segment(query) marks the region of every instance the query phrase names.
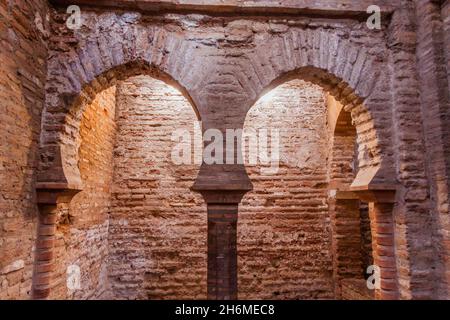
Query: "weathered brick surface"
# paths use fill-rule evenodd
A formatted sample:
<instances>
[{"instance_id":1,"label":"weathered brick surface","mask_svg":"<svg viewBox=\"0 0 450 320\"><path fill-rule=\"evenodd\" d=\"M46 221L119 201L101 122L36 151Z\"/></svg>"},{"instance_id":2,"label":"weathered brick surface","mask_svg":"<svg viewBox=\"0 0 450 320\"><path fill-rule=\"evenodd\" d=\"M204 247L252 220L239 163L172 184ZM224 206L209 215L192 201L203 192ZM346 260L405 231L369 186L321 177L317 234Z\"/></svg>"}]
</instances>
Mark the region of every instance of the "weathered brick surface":
<instances>
[{"instance_id":1,"label":"weathered brick surface","mask_svg":"<svg viewBox=\"0 0 450 320\"><path fill-rule=\"evenodd\" d=\"M246 166L255 189L245 196L239 210L238 239L239 266L238 270L239 284L239 299L296 299L333 298L333 270L330 238L331 234L331 224L327 204L327 164L328 150L322 146L327 145L326 108L324 93L320 87L299 81L291 81L275 89L268 94L273 98L267 101L265 97L250 110L245 123L244 130L252 128L259 129L280 130L281 160L279 171L274 175L261 174L261 166Z\"/></svg>"},{"instance_id":2,"label":"weathered brick surface","mask_svg":"<svg viewBox=\"0 0 450 320\"><path fill-rule=\"evenodd\" d=\"M30 297L33 268L33 250L36 232L36 202L34 176L38 161L37 149L39 141L41 114L44 104L47 52L46 35L49 31L47 19L48 7L45 1L8 1L0 1L0 153L0 299L26 299Z\"/></svg>"},{"instance_id":3,"label":"weathered brick surface","mask_svg":"<svg viewBox=\"0 0 450 320\"><path fill-rule=\"evenodd\" d=\"M450 1L446 0L441 5L441 15L443 26L442 34L444 38L443 45L445 54L444 61L446 60L447 80L448 93L450 93ZM450 275L450 271L447 263L441 273L446 280L446 281L442 283L446 283L447 287L444 287L441 293L441 297L445 298L447 293L449 292ZM446 131L445 135L449 138L450 132L450 127L449 123L450 119L449 113L450 107L449 109L450 100L447 95L447 106L446 112L443 113L448 116L444 117L443 126ZM450 168L450 149L447 144L445 149L447 173L447 190L450 189L450 179L448 179ZM444 210L444 217L446 211L448 216L448 209L449 205L448 200L446 204L445 201L439 202L440 208L445 209L447 204L447 211ZM450 224L448 218L443 228L448 236L450 232ZM442 247L445 247L447 260L450 252L450 247L447 236L446 244ZM440 84L445 87L445 81ZM438 233L441 226L437 226ZM442 240L438 238L437 241ZM448 144L448 138L446 139Z\"/></svg>"},{"instance_id":4,"label":"weathered brick surface","mask_svg":"<svg viewBox=\"0 0 450 320\"><path fill-rule=\"evenodd\" d=\"M344 280L342 285L343 289L343 294L342 299L345 300L373 300L374 296L373 295L373 291L372 291L368 289L367 288L366 282L361 280L355 280L351 279L349 280Z\"/></svg>"},{"instance_id":5,"label":"weathered brick surface","mask_svg":"<svg viewBox=\"0 0 450 320\"><path fill-rule=\"evenodd\" d=\"M448 273L450 252L448 233L450 229L449 210L449 194L450 144L448 122L450 111L450 94L448 78L448 67L446 61L446 43L448 36L445 27L446 19L448 25L448 16L444 13L446 9L444 4L441 6L430 1L416 1L417 35L417 45L416 56L419 64L417 69L421 94L421 108L424 124L425 143L428 151L426 157L427 162L428 178L430 183L431 209L433 224L433 244L435 253L443 258L437 263L435 277L442 280L435 290L436 297L444 297L450 286L450 278Z\"/></svg>"},{"instance_id":6,"label":"weathered brick surface","mask_svg":"<svg viewBox=\"0 0 450 320\"><path fill-rule=\"evenodd\" d=\"M450 2L448 0L444 1L440 1L442 2L441 7L441 16L443 24L443 31L444 43L445 57L447 65L447 73L449 90L450 92Z\"/></svg>"},{"instance_id":7,"label":"weathered brick surface","mask_svg":"<svg viewBox=\"0 0 450 320\"><path fill-rule=\"evenodd\" d=\"M198 165L174 165L171 159L171 152L176 143L172 141L172 133L174 129L187 130L193 138L196 115L190 103L175 89L158 80L147 77L135 77L121 83L118 87L117 120L118 133L114 156L114 176L110 222L109 243L110 247L109 276L114 297L120 299L206 299L206 280L207 226L206 207L203 199L199 194L189 190L193 184L198 172ZM196 132L198 138L201 142L200 132Z\"/></svg>"}]
</instances>

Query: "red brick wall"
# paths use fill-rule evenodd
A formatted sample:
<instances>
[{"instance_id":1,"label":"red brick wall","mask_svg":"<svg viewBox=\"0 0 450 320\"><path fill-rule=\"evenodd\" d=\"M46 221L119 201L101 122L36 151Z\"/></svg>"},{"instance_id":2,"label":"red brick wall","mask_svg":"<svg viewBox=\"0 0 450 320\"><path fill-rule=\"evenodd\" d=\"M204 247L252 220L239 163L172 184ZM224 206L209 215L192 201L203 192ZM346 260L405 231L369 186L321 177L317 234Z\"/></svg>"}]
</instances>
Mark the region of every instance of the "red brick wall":
<instances>
[{"instance_id":1,"label":"red brick wall","mask_svg":"<svg viewBox=\"0 0 450 320\"><path fill-rule=\"evenodd\" d=\"M291 81L270 92L271 100L263 97L250 111L247 117L245 128L280 129L281 161L279 172L272 176L261 176L259 166L247 166L247 170L254 185L254 190L246 195L240 207L238 227L238 254L239 299L302 299L333 298L333 280L330 221L327 204L327 181L328 133L326 125L326 107L323 90L319 87L300 81Z\"/></svg>"},{"instance_id":2,"label":"red brick wall","mask_svg":"<svg viewBox=\"0 0 450 320\"><path fill-rule=\"evenodd\" d=\"M41 115L44 105L44 88L46 76L46 68L47 50L44 36L49 30L46 17L48 9L46 1L36 0L2 0L0 4L0 151L0 299L28 299L30 295L33 267L33 249L36 232L37 209L34 188L34 172L37 166L37 151L40 131Z\"/></svg>"},{"instance_id":3,"label":"red brick wall","mask_svg":"<svg viewBox=\"0 0 450 320\"><path fill-rule=\"evenodd\" d=\"M314 66L323 85L345 80L329 89L343 88L349 83L367 105L351 109L359 134L361 167L372 168L384 160L377 182L399 182L395 210L395 242L398 283L401 298L447 297L449 283L448 206L449 136L448 116L449 54L448 21L449 1L415 0L390 1L390 5L398 7L393 14L383 16L383 31L367 30L365 22L352 19L317 19L303 16L275 19L271 17L245 18L171 15L144 18L131 14L114 14L84 11L85 27L75 32L65 30L63 17L53 27L54 39L47 73L47 1L3 0L0 4L0 235L0 298L28 298L32 280L36 217L35 177L41 129L45 163L58 170L56 143L60 142L70 150L62 159L69 169L75 169L79 153L79 165L85 188L69 207L61 206L56 245L57 269L54 276L52 297L97 298L112 294L120 298L197 298L206 296L206 209L200 196L188 190L197 175L197 166L175 166L167 159L171 149L170 133L174 128L191 127L195 117L191 106L179 95L170 96L160 83L133 79L146 85L138 90L129 81L124 85L123 110L119 116L119 138L113 158L114 104L113 92L107 92L86 109L81 126L81 149L69 148L78 137L78 118L70 116L68 97L78 95L84 86L101 73L105 77L96 84L111 80L105 70L136 60L143 60L169 74L192 93L202 111L216 125L239 125L247 108L269 83L290 71L307 65ZM256 189L247 195L241 207L239 228L240 274L240 297L283 298L332 298L330 230L326 201L326 144L325 115L319 116L321 100L307 87L313 99L292 111L280 112L281 105L294 99L297 104L306 97L288 93L287 85L275 99L279 102L258 113L255 106L247 120L262 126L281 126L289 143L286 152L296 155L284 159L279 175L262 178L257 167L247 167ZM313 9L326 6L330 12L347 17L365 10L370 1L315 1ZM66 270L69 264L79 264L82 272L82 290L72 294L65 288ZM108 292L107 266L108 245L111 250L110 273L114 291ZM340 97L355 101L352 91L346 88ZM46 96L48 113L41 128L41 117ZM142 108L146 97L158 110ZM113 75L119 77L129 71L128 64ZM167 107L182 102L186 112ZM383 215L390 217L390 206L381 206ZM289 1L299 9L306 5L300 1ZM107 214L110 210L112 216L110 234ZM363 238L367 240L367 228L362 228ZM113 164L117 169L112 184ZM346 9L334 7L345 2ZM66 126L59 119L70 119ZM328 70L330 74L320 74L319 70Z\"/></svg>"},{"instance_id":4,"label":"red brick wall","mask_svg":"<svg viewBox=\"0 0 450 320\"><path fill-rule=\"evenodd\" d=\"M442 2L441 9L441 14L443 22L443 23L444 45L446 57L447 67L447 74L449 90L450 92L450 1L447 0Z\"/></svg>"},{"instance_id":5,"label":"red brick wall","mask_svg":"<svg viewBox=\"0 0 450 320\"><path fill-rule=\"evenodd\" d=\"M52 293L52 298L94 299L107 296L107 265L108 213L110 209L110 196L112 180L113 163L112 159L115 136L115 86L97 94L93 102L86 106L82 119L80 131L81 138L79 166L83 182L83 191L74 197L68 208L61 207L55 252L57 268L54 276L55 287ZM66 286L67 274L67 268L72 265L80 266L81 276L81 289L72 291Z\"/></svg>"},{"instance_id":6,"label":"red brick wall","mask_svg":"<svg viewBox=\"0 0 450 320\"><path fill-rule=\"evenodd\" d=\"M446 64L447 78L447 85L448 89L447 93L450 93L450 0L445 0L441 7L441 14L443 22L443 26L444 44ZM448 262L450 259L450 243L449 239L450 229L450 219L448 219L448 214L450 205L448 201L442 205L444 206L447 205L447 210L443 212L447 212L447 219L445 227L443 227L443 231L447 234L446 240L447 240L445 247L446 247L446 258ZM442 284L443 289L440 297L447 297L448 293L450 290L450 271L449 264L447 261L446 265L447 267L445 272L443 275L447 280L443 286ZM450 148L448 138L447 140L446 150L447 182L447 190L450 190L450 181L449 177L450 165ZM446 132L446 136L449 137L450 135L450 119L449 114L450 110L449 105L450 103L447 99L447 115L445 125Z\"/></svg>"},{"instance_id":7,"label":"red brick wall","mask_svg":"<svg viewBox=\"0 0 450 320\"><path fill-rule=\"evenodd\" d=\"M176 90L161 82L148 77L135 77L123 82L118 88L117 144L114 153L115 170L114 174L113 203L111 211L109 245L110 243L110 278L114 296L120 299L206 299L206 279L207 225L206 206L201 196L188 189L193 185L199 169L197 165L185 165L177 166L172 163L171 153L175 143L171 141L173 129L186 129L193 134L194 123L197 119L194 110L187 100Z\"/></svg>"},{"instance_id":8,"label":"red brick wall","mask_svg":"<svg viewBox=\"0 0 450 320\"><path fill-rule=\"evenodd\" d=\"M445 58L450 49L448 47L448 21L443 14L449 8L448 1L442 1L442 7L437 1L416 0L417 36L418 43L416 53L417 60L419 64L417 68L419 83L425 141L427 151L425 155L429 183L431 204L430 217L434 224L432 239L434 255L442 258L436 260L435 275L436 279L440 279L434 289L437 298L447 296L450 285L450 274L449 269L450 255L449 234L450 228L449 207L450 133L448 123L450 113L449 100L448 66Z\"/></svg>"}]
</instances>

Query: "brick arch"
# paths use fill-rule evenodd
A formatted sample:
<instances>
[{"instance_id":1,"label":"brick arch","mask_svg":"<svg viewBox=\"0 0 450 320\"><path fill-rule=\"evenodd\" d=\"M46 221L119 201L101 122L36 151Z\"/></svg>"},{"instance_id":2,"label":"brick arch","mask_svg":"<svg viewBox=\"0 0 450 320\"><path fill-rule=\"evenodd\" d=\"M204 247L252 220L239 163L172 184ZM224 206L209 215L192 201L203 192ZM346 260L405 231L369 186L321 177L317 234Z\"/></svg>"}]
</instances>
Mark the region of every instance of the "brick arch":
<instances>
[{"instance_id":1,"label":"brick arch","mask_svg":"<svg viewBox=\"0 0 450 320\"><path fill-rule=\"evenodd\" d=\"M379 274L382 288L375 290L375 298L394 299L398 297L398 277L395 262L396 257L393 212L395 204L396 170L392 140L392 117L391 110L392 98L389 93L391 83L388 72L382 73L389 68L382 60L369 54L368 50L336 35L318 30L305 32L299 31L275 37L274 40L257 48L247 56L250 65L247 69L247 79L243 86L252 88L251 99L248 104L247 112L261 97L281 84L296 79L308 81L320 86L344 106L342 111L349 113L351 122L355 128L358 147L358 170L356 176L350 178L351 185L347 186L347 195L351 203L345 203L344 207L357 213L358 208L356 199L369 203L370 226L372 237L372 248L374 265L380 267ZM357 264L352 272L356 275L360 268ZM338 129L333 134L339 134Z\"/></svg>"},{"instance_id":2,"label":"brick arch","mask_svg":"<svg viewBox=\"0 0 450 320\"><path fill-rule=\"evenodd\" d=\"M355 177L358 165L356 160L357 156L355 145L357 141L357 134L356 129L352 122L351 114L345 111L343 106L329 95L327 99L328 117L328 124L330 135L329 147L330 153L328 160L328 210L331 223L331 242L333 254L333 269L335 284L335 297L346 299L353 299L357 297L365 299L372 299L373 295L370 290L366 290L365 273L369 265L373 265L372 248L373 244L370 227L370 221L366 204L361 202L358 195L348 190Z\"/></svg>"},{"instance_id":3,"label":"brick arch","mask_svg":"<svg viewBox=\"0 0 450 320\"><path fill-rule=\"evenodd\" d=\"M394 162L391 139L391 120L385 104L381 105L378 96L387 94L385 86L391 82L381 71L387 66L376 57L369 54L367 49L331 32L318 29L314 31L290 31L289 33L274 37L272 41L259 47L246 56L252 68L247 68L247 77L249 85L243 86L253 88L249 95L253 99L249 101L247 111L265 94L281 84L294 79L299 79L311 82L320 86L345 106L345 110L351 113L353 122L357 130L360 149L360 170L354 182L355 188L364 188L382 186L393 184L394 170Z\"/></svg>"},{"instance_id":4,"label":"brick arch","mask_svg":"<svg viewBox=\"0 0 450 320\"><path fill-rule=\"evenodd\" d=\"M136 75L148 75L178 89L191 104L198 119L201 119L195 103L185 86L176 81L174 76L163 70L163 67L159 67L146 60L136 59L105 70L100 70L90 77L80 77L81 81L70 80L71 75L67 76L71 83L71 90L61 91L50 91L47 97L47 107L43 119L43 130L41 138L40 163L37 189L78 190L83 189L78 165L78 151L80 143L79 129L82 115L86 106L94 99L97 94L121 81Z\"/></svg>"}]
</instances>

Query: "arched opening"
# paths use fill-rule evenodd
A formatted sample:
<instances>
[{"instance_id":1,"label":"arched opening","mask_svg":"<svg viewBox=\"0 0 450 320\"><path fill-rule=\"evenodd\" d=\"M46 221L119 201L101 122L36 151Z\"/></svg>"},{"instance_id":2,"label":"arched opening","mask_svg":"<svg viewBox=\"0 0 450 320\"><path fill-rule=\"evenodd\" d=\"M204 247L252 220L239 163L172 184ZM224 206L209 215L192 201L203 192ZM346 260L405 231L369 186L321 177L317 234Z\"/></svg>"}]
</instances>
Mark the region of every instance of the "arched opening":
<instances>
[{"instance_id":1,"label":"arched opening","mask_svg":"<svg viewBox=\"0 0 450 320\"><path fill-rule=\"evenodd\" d=\"M193 140L201 141L201 132L195 129L197 118L189 103L180 92L160 81L144 76L130 78L119 85L117 95L117 122L118 130L114 155L113 195L110 220L109 239L110 248L109 269L110 280L114 297L120 299L206 299L207 247L207 232L206 207L201 195L190 190L197 176L200 165L194 161L195 152L194 148L202 145L194 145ZM191 150L190 160L183 164L174 164L172 157L173 145L179 142L172 139L174 130L182 130L191 137L183 142L191 144L186 150Z\"/></svg>"},{"instance_id":2,"label":"arched opening","mask_svg":"<svg viewBox=\"0 0 450 320\"><path fill-rule=\"evenodd\" d=\"M206 207L201 196L189 189L193 185L200 166L193 157L191 163L181 164L173 162L172 151L178 142L173 137L173 131L177 129L189 133L188 149L193 155L201 151L202 144L194 144L195 139L201 142L200 131L197 126L198 116L190 100L165 77L158 77L144 68L139 76L137 70L131 69L111 79L109 88L100 78L84 89L79 98L71 99L75 105L66 118L66 128L60 141L64 150L64 136L70 135L75 146L69 146L78 153L61 151L67 166L74 162L83 186L81 191L68 202L57 204L54 234L39 235L38 244L42 243L52 236L55 240L51 256L38 256L35 266L54 264L50 280L45 278L48 274L35 276L35 286L49 288L50 298L69 298L84 299L101 298L126 299L206 299L206 253L207 239ZM42 220L41 226L47 227L47 220Z\"/></svg>"},{"instance_id":3,"label":"arched opening","mask_svg":"<svg viewBox=\"0 0 450 320\"><path fill-rule=\"evenodd\" d=\"M48 93L46 111L43 115L43 130L41 139L40 158L37 189L73 189L82 188L78 164L78 152L80 144L80 123L84 108L92 102L98 93L130 77L138 75L147 75L161 80L177 89L189 102L199 120L200 115L194 102L186 89L177 82L168 74L152 66L147 61L137 60L108 69L90 81L83 78L78 80L68 76L67 84L63 89L56 87L51 88Z\"/></svg>"},{"instance_id":4,"label":"arched opening","mask_svg":"<svg viewBox=\"0 0 450 320\"><path fill-rule=\"evenodd\" d=\"M356 178L359 167L358 146L356 129L353 124L351 114L344 110L344 106L327 93L326 97L329 137L328 181L328 200L329 214L331 219L332 231L333 273L336 298L351 299L373 299L373 293L368 289L366 281L368 267L373 265L371 228L367 203L362 202L357 195L351 191L351 184Z\"/></svg>"},{"instance_id":5,"label":"arched opening","mask_svg":"<svg viewBox=\"0 0 450 320\"><path fill-rule=\"evenodd\" d=\"M342 297L342 278L363 281L367 254L366 233L367 224L366 213L358 198L349 190L359 168L356 136L356 130L352 123L350 114L341 107L333 119L333 109L338 103L321 86L291 77L277 83L275 87L258 100L247 115L243 130L246 136L257 135L257 148L249 150L250 137L244 147L246 168L255 189L245 196L239 211L238 238L238 256L239 298L256 299L330 299ZM261 161L261 135L268 133L268 147L263 150L263 155L277 150L271 147L278 142L274 135L278 135L279 163L271 162L269 166L278 170L267 170L267 165L260 161L256 163L251 157L255 150ZM347 200L336 200L336 194L341 197L345 190L354 198ZM272 154L268 157L272 160L278 158Z\"/></svg>"},{"instance_id":6,"label":"arched opening","mask_svg":"<svg viewBox=\"0 0 450 320\"><path fill-rule=\"evenodd\" d=\"M55 272L61 279L65 279L71 268L76 268L75 272L79 272L80 280L73 286L68 286L64 281L60 281L52 291L52 296L56 298L65 297L79 299L105 298L108 294L107 270L109 214L111 206L112 179L114 170L113 161L113 151L115 143L116 133L115 115L116 111L116 94L117 86L113 86L98 93L93 100L84 107L80 125L80 142L78 166L83 184L83 190L75 196L67 206L60 206L60 216L57 222L55 249L55 259L56 263Z\"/></svg>"}]
</instances>

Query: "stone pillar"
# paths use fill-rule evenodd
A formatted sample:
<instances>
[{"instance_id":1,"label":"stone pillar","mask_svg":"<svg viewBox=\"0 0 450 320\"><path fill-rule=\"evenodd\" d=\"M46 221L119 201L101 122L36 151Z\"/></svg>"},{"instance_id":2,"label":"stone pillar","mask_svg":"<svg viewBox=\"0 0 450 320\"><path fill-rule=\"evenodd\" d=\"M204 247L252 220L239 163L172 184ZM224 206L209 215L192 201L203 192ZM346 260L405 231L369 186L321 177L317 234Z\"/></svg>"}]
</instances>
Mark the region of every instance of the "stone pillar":
<instances>
[{"instance_id":1,"label":"stone pillar","mask_svg":"<svg viewBox=\"0 0 450 320\"><path fill-rule=\"evenodd\" d=\"M54 256L54 248L56 233L58 214L58 204L65 203L69 203L75 194L81 190L47 189L37 189L39 213L38 230L36 241L34 263L33 286L32 295L33 299L48 299L50 295L52 286L52 278L55 265Z\"/></svg>"}]
</instances>

